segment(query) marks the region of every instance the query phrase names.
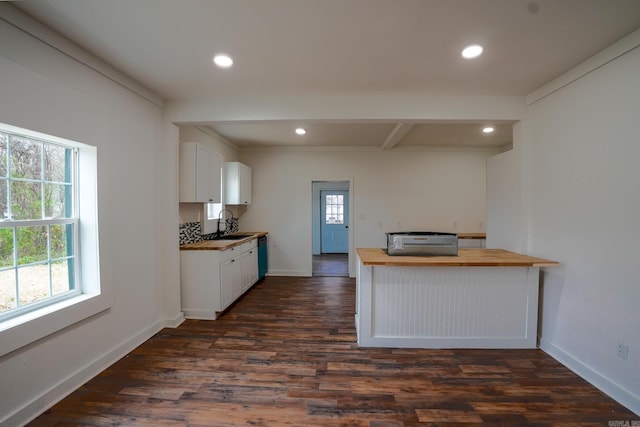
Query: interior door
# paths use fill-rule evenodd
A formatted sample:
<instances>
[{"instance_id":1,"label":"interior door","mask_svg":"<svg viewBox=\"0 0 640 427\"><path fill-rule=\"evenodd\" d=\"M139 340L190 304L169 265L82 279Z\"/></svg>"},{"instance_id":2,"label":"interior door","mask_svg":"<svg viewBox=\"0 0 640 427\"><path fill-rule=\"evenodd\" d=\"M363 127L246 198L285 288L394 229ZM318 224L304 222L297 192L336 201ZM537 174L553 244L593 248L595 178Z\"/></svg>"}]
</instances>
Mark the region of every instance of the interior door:
<instances>
[{"instance_id":1,"label":"interior door","mask_svg":"<svg viewBox=\"0 0 640 427\"><path fill-rule=\"evenodd\" d=\"M348 253L348 220L349 216L348 211L348 191L324 190L320 192L321 198L321 253Z\"/></svg>"}]
</instances>

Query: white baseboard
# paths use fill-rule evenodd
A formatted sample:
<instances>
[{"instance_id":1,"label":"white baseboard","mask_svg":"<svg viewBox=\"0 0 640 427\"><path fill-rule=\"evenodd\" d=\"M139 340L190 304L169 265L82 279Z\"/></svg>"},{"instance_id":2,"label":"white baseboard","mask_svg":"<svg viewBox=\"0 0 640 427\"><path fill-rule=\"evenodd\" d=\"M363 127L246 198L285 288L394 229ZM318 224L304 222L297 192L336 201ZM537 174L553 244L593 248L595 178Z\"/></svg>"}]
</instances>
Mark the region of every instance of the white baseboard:
<instances>
[{"instance_id":1,"label":"white baseboard","mask_svg":"<svg viewBox=\"0 0 640 427\"><path fill-rule=\"evenodd\" d=\"M216 320L217 318L216 312L212 310L208 310L194 309L184 308L184 314L185 318L191 319L204 320Z\"/></svg>"},{"instance_id":2,"label":"white baseboard","mask_svg":"<svg viewBox=\"0 0 640 427\"><path fill-rule=\"evenodd\" d=\"M312 272L304 270L270 270L267 276L276 276L297 277L313 277ZM356 277L355 273L350 272L349 275L350 278L354 278ZM330 276L323 276L328 277ZM318 277L324 277L320 276Z\"/></svg>"},{"instance_id":3,"label":"white baseboard","mask_svg":"<svg viewBox=\"0 0 640 427\"><path fill-rule=\"evenodd\" d=\"M618 402L636 414L640 416L640 397L629 390L616 383L604 375L563 350L544 338L540 338L540 348L545 352L575 373Z\"/></svg>"},{"instance_id":4,"label":"white baseboard","mask_svg":"<svg viewBox=\"0 0 640 427\"><path fill-rule=\"evenodd\" d=\"M180 312L178 315L173 318L164 320L164 327L172 328L176 328L185 321L185 316L183 312Z\"/></svg>"},{"instance_id":5,"label":"white baseboard","mask_svg":"<svg viewBox=\"0 0 640 427\"><path fill-rule=\"evenodd\" d=\"M42 393L37 397L26 403L11 414L0 420L0 427L9 427L25 425L66 397L81 386L150 338L164 327L164 321L159 321L139 332L127 340L80 369L70 376Z\"/></svg>"},{"instance_id":6,"label":"white baseboard","mask_svg":"<svg viewBox=\"0 0 640 427\"><path fill-rule=\"evenodd\" d=\"M268 276L277 276L300 277L310 277L312 276L311 272L303 270L269 270Z\"/></svg>"}]
</instances>

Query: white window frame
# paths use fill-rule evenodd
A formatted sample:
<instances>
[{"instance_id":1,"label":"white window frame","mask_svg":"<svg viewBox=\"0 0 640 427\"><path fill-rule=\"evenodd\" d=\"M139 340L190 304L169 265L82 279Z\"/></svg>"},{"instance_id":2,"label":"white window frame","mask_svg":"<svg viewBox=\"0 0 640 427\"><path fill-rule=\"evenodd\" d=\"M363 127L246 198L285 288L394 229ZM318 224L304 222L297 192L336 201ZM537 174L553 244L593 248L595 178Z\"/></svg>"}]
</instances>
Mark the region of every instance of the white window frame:
<instances>
[{"instance_id":1,"label":"white window frame","mask_svg":"<svg viewBox=\"0 0 640 427\"><path fill-rule=\"evenodd\" d=\"M325 215L323 220L326 225L344 225L344 195L340 194L329 194L325 194L325 198L324 202L325 206ZM331 215L335 215L334 220L330 222L329 220ZM336 199L330 201L329 198Z\"/></svg>"},{"instance_id":2,"label":"white window frame","mask_svg":"<svg viewBox=\"0 0 640 427\"><path fill-rule=\"evenodd\" d=\"M0 267L0 271L14 275L17 287L15 290L18 303L17 307L6 312L0 314L0 322L46 306L81 294L81 284L78 267L80 258L78 234L78 212L76 208L78 197L76 189L78 181L77 169L78 163L78 148L71 145L54 142L49 139L37 139L23 133L7 132L4 128L0 128L3 133L10 135L9 142L8 160L10 160L12 151L11 137L22 138L47 145L56 146L72 151L69 168L71 168L70 179L72 204L69 218L46 218L45 207L43 203L40 218L20 219L11 219L11 214L5 219L0 218L0 227L13 230L14 256L15 257L17 246L17 229L23 227L47 227L58 225L71 225L73 241L71 246L72 252L70 256L64 257L73 261L73 268L71 280L75 288L58 295L49 296L22 306L19 305L20 284L19 271L23 268L27 268L37 265L45 265L49 266L58 259L52 259L50 247L47 248L47 259L24 265L15 264L10 267ZM44 157L41 157L40 162L41 169L40 176L27 179L17 179L12 177L10 171L12 166L10 161L7 164L7 199L11 199L11 181L28 182L34 182L41 185L41 198L47 182L44 172ZM52 289L52 277L49 273L49 281L50 293ZM11 204L8 202L8 211L11 212ZM47 238L49 247L50 240Z\"/></svg>"},{"instance_id":3,"label":"white window frame","mask_svg":"<svg viewBox=\"0 0 640 427\"><path fill-rule=\"evenodd\" d=\"M101 286L100 278L99 259L97 194L97 148L89 145L1 123L0 130L33 139L50 142L72 147L77 151L76 193L77 225L74 235L78 252L75 265L78 292L65 298L58 298L45 299L51 304L35 304L27 310L0 321L0 357L92 316L111 307L113 300L112 288ZM24 226L25 221L11 221Z\"/></svg>"}]
</instances>

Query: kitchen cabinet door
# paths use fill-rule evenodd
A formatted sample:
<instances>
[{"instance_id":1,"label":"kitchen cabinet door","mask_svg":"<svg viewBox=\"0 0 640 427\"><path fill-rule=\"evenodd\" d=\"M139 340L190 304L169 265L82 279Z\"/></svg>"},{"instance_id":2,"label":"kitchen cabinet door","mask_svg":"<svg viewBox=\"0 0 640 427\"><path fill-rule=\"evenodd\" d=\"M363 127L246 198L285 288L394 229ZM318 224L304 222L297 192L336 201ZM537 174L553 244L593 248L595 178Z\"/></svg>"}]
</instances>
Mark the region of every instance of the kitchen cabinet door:
<instances>
[{"instance_id":1,"label":"kitchen cabinet door","mask_svg":"<svg viewBox=\"0 0 640 427\"><path fill-rule=\"evenodd\" d=\"M258 253L257 247L253 247L255 248L250 249L242 254L242 292L244 292L250 288L253 284L257 282L258 278Z\"/></svg>"},{"instance_id":2,"label":"kitchen cabinet door","mask_svg":"<svg viewBox=\"0 0 640 427\"><path fill-rule=\"evenodd\" d=\"M220 264L217 251L181 251L180 255L181 261L181 298L182 310L187 318L202 319L216 319L216 313L223 310L221 298L220 275L219 268Z\"/></svg>"},{"instance_id":3,"label":"kitchen cabinet door","mask_svg":"<svg viewBox=\"0 0 640 427\"><path fill-rule=\"evenodd\" d=\"M180 144L180 159L179 168L180 180L179 184L180 190L180 202L212 203L221 201L221 161L219 155L201 144L185 142Z\"/></svg>"},{"instance_id":4,"label":"kitchen cabinet door","mask_svg":"<svg viewBox=\"0 0 640 427\"><path fill-rule=\"evenodd\" d=\"M238 258L234 260L234 273L232 286L234 297L233 296L234 301L239 298L242 294L242 276L241 263L241 259Z\"/></svg>"},{"instance_id":5,"label":"kitchen cabinet door","mask_svg":"<svg viewBox=\"0 0 640 427\"><path fill-rule=\"evenodd\" d=\"M239 257L235 257L224 261L220 265L220 276L221 290L222 308L225 309L241 294L241 261Z\"/></svg>"},{"instance_id":6,"label":"kitchen cabinet door","mask_svg":"<svg viewBox=\"0 0 640 427\"><path fill-rule=\"evenodd\" d=\"M231 205L246 205L251 204L252 194L252 172L250 167L238 162L226 162L224 167L225 173L225 203Z\"/></svg>"}]
</instances>

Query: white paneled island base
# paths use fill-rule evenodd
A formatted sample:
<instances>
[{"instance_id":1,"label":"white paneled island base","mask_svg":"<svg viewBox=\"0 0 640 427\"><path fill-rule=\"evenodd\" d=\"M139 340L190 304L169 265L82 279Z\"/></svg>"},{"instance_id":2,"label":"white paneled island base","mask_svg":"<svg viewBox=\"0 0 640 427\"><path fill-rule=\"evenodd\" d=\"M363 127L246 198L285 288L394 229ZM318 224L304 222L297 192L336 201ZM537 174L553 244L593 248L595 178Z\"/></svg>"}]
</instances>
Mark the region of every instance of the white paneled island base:
<instances>
[{"instance_id":1,"label":"white paneled island base","mask_svg":"<svg viewBox=\"0 0 640 427\"><path fill-rule=\"evenodd\" d=\"M379 249L358 249L357 269L356 322L358 345L365 347L447 348L536 348L537 335L538 294L540 266L558 265L554 262L499 250L477 249L459 249L459 257L389 257Z\"/></svg>"}]
</instances>

